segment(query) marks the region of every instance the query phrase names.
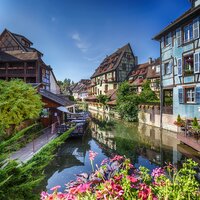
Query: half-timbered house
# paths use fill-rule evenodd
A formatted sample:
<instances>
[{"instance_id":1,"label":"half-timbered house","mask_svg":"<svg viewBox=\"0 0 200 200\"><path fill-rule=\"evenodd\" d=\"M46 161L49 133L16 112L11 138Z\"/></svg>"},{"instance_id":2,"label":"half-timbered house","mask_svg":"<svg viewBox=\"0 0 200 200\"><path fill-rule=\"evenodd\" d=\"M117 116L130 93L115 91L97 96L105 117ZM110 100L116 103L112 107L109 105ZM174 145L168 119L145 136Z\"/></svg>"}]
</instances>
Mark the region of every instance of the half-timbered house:
<instances>
[{"instance_id":1,"label":"half-timbered house","mask_svg":"<svg viewBox=\"0 0 200 200\"><path fill-rule=\"evenodd\" d=\"M33 43L30 40L23 36L15 33L10 32L9 30L5 29L0 36L0 79L5 80L9 80L15 78L21 79L27 83L42 83L44 88L49 91L56 93L60 93L60 90L53 72L52 68L44 63L42 59L43 54L36 49L32 47Z\"/></svg>"},{"instance_id":2,"label":"half-timbered house","mask_svg":"<svg viewBox=\"0 0 200 200\"><path fill-rule=\"evenodd\" d=\"M158 34L153 38L160 42L161 56L161 94L164 94L160 101L162 102L161 107L165 104L166 96L172 96L173 100L173 112L176 116L179 114L184 117L189 118L197 117L200 118L200 53L200 0L191 0L192 7L181 16L165 28Z\"/></svg>"},{"instance_id":3,"label":"half-timbered house","mask_svg":"<svg viewBox=\"0 0 200 200\"><path fill-rule=\"evenodd\" d=\"M97 96L101 94L105 94L110 90L117 89L119 84L120 83L126 80L128 75L133 69L135 67L137 58L135 57L131 48L130 44L128 44L120 48L115 52L109 56L106 57L100 65L95 71L91 78L91 92L93 96Z\"/></svg>"}]
</instances>

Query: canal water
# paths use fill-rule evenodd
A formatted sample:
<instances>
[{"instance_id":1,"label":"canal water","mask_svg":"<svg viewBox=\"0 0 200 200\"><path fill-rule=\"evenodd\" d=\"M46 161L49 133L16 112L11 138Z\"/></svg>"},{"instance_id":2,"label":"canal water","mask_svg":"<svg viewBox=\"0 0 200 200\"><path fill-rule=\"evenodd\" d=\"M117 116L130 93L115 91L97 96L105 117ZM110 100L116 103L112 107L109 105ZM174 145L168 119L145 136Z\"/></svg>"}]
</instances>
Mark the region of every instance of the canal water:
<instances>
[{"instance_id":1,"label":"canal water","mask_svg":"<svg viewBox=\"0 0 200 200\"><path fill-rule=\"evenodd\" d=\"M99 115L95 115L90 123L90 127L87 132L87 134L82 138L73 138L69 139L58 148L54 159L47 167L45 171L46 178L44 180L42 184L41 189L49 191L53 186L58 185L62 186L58 191L64 191L66 183L76 179L76 174L93 171L89 159L89 149L98 153L98 154L94 161L95 164L100 165L101 161L105 158L111 157L116 154L124 155L128 158L130 158L132 162L137 168L141 165L146 167L151 170L158 166L162 166L166 163L170 162L179 167L186 158L192 158L200 164L200 159L197 152L186 146L180 143L180 141L176 139L176 133L171 132L142 124L132 123L116 120L110 120L109 117L103 117Z\"/></svg>"}]
</instances>

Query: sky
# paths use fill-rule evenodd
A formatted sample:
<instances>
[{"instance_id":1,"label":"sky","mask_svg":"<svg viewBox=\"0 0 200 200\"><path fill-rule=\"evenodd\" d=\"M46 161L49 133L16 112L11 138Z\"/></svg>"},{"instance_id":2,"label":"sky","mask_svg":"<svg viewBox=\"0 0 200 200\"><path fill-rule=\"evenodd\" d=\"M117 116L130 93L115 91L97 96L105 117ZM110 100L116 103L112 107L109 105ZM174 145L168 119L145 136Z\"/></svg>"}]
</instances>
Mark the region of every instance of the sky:
<instances>
[{"instance_id":1,"label":"sky","mask_svg":"<svg viewBox=\"0 0 200 200\"><path fill-rule=\"evenodd\" d=\"M159 57L159 43L151 39L165 27L190 8L189 0L0 0L0 33L6 28L12 32L23 35L33 42L33 46L44 54L43 59L46 64L52 67L57 80L63 80L67 78L77 82L81 79L90 78L96 69L106 56L114 52L125 44L130 43L135 56L138 56L139 63L146 62L149 57L155 58Z\"/></svg>"}]
</instances>

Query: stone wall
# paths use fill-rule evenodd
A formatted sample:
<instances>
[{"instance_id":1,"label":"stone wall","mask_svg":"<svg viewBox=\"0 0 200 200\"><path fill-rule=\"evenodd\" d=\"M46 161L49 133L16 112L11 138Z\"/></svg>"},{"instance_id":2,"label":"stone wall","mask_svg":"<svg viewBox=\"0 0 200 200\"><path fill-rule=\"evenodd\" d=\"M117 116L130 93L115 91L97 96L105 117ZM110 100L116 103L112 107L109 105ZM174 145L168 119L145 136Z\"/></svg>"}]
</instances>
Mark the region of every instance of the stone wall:
<instances>
[{"instance_id":1,"label":"stone wall","mask_svg":"<svg viewBox=\"0 0 200 200\"><path fill-rule=\"evenodd\" d=\"M160 106L146 105L140 105L139 108L139 115L138 113L139 122L142 123L153 126L158 127L160 127ZM174 125L174 121L175 122L177 117L171 114L168 114L164 113L162 118L162 122L163 128L164 129L171 131L178 132L178 129L176 125Z\"/></svg>"}]
</instances>

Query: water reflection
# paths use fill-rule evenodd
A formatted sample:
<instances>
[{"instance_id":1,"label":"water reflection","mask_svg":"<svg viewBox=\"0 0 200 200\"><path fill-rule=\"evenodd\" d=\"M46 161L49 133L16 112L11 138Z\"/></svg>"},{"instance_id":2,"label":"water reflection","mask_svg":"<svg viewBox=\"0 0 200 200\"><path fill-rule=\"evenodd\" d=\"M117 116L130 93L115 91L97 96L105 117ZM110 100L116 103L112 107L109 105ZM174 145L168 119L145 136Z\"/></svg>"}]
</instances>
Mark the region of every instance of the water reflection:
<instances>
[{"instance_id":1,"label":"water reflection","mask_svg":"<svg viewBox=\"0 0 200 200\"><path fill-rule=\"evenodd\" d=\"M108 116L93 114L88 133L83 139L73 139L67 140L57 151L55 158L45 170L46 178L43 183L43 188L48 190L52 187L59 184L59 185L63 186L59 191L64 191L64 184L71 180L75 180L75 175L84 172L91 172L92 169L90 164L88 152L92 150L98 153L97 159L95 159L95 164L99 165L104 158L110 157L113 153L116 154L124 155L132 160L133 164L137 167L141 165L145 166L151 170L157 166L163 166L166 162L170 162L178 166L179 166L186 157L191 157L195 160L200 163L198 153L191 149L187 148L176 139L176 134L171 132L160 129L142 124L132 123L128 123L117 120L114 121Z\"/></svg>"}]
</instances>

